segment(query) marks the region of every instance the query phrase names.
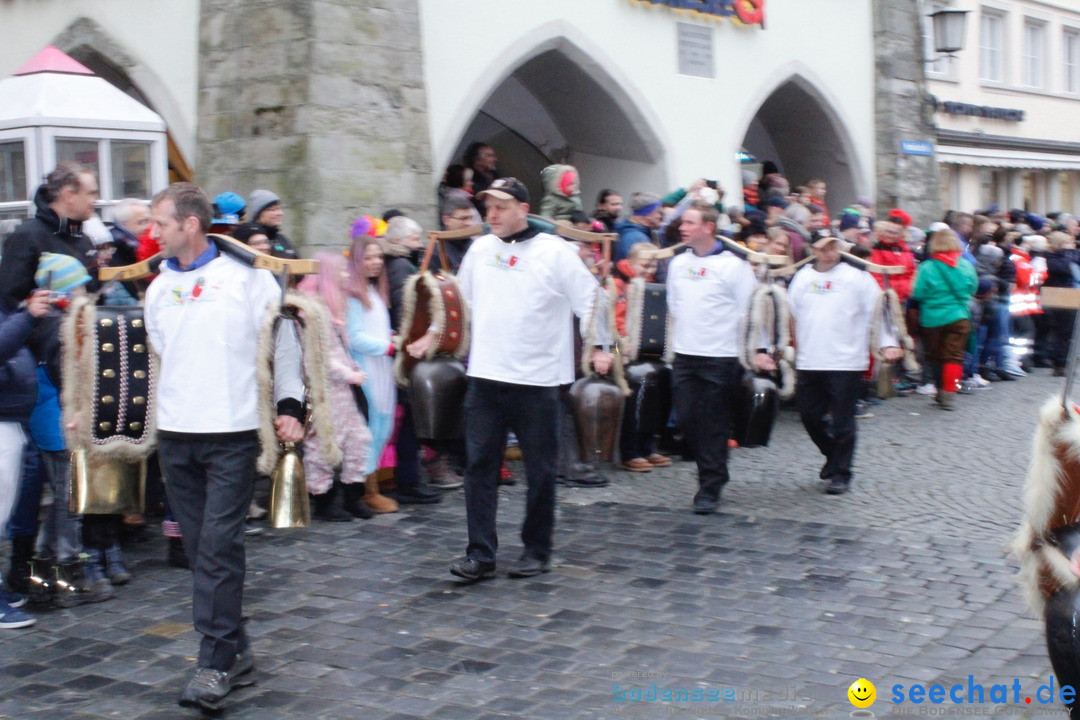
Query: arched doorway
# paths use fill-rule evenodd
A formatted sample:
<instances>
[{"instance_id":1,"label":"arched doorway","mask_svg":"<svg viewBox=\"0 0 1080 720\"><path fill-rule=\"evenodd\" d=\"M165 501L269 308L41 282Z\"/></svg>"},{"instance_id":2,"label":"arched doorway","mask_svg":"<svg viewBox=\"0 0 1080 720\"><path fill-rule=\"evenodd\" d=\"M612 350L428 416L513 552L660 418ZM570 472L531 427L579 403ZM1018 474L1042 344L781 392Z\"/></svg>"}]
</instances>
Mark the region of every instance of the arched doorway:
<instances>
[{"instance_id":1,"label":"arched doorway","mask_svg":"<svg viewBox=\"0 0 1080 720\"><path fill-rule=\"evenodd\" d=\"M743 149L760 162L772 160L795 187L815 178L823 179L828 185L827 203L833 215L862 195L870 195L870 188L861 186L862 179L856 164L852 142L846 129L828 103L811 83L801 76L795 75L778 86L763 102L750 122L743 141Z\"/></svg>"},{"instance_id":2,"label":"arched doorway","mask_svg":"<svg viewBox=\"0 0 1080 720\"><path fill-rule=\"evenodd\" d=\"M557 38L525 55L526 59L494 86L468 124L448 162L459 163L467 146L474 141L485 142L497 150L501 174L517 177L528 185L537 208L543 195L539 172L548 164L565 162L576 166L580 173L582 202L586 212L591 211L597 191L608 186L628 195L632 191L667 187L663 146L636 104L598 62L566 38Z\"/></svg>"}]
</instances>

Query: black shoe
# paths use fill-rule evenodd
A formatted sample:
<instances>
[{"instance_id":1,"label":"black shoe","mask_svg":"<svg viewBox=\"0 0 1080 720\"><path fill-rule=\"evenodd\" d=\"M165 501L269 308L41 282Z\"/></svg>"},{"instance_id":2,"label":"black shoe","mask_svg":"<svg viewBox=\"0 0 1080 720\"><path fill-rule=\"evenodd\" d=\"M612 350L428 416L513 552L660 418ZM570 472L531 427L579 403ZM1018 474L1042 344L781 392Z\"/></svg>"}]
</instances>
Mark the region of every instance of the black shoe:
<instances>
[{"instance_id":1,"label":"black shoe","mask_svg":"<svg viewBox=\"0 0 1080 720\"><path fill-rule=\"evenodd\" d=\"M211 668L198 668L195 674L183 690L178 701L181 706L212 711L218 711L223 707L225 699L232 689L227 673Z\"/></svg>"},{"instance_id":2,"label":"black shoe","mask_svg":"<svg viewBox=\"0 0 1080 720\"><path fill-rule=\"evenodd\" d=\"M455 576L473 582L486 579L494 578L496 575L496 566L494 562L483 562L467 556L463 561L454 564L450 566L450 573Z\"/></svg>"},{"instance_id":3,"label":"black shoe","mask_svg":"<svg viewBox=\"0 0 1080 720\"><path fill-rule=\"evenodd\" d=\"M332 492L312 496L314 509L312 513L312 517L321 521L330 522L349 522L353 520L353 516L343 508L337 505L333 501L336 493Z\"/></svg>"},{"instance_id":4,"label":"black shoe","mask_svg":"<svg viewBox=\"0 0 1080 720\"><path fill-rule=\"evenodd\" d=\"M374 514L364 503L360 501L365 491L365 483L357 483L343 484L342 488L343 498L343 509L354 517L366 520L372 518Z\"/></svg>"},{"instance_id":5,"label":"black shoe","mask_svg":"<svg viewBox=\"0 0 1080 720\"><path fill-rule=\"evenodd\" d=\"M31 563L33 556L35 540L35 536L17 536L11 539L12 553L9 568L3 583L12 591L22 595L30 595L30 587Z\"/></svg>"},{"instance_id":6,"label":"black shoe","mask_svg":"<svg viewBox=\"0 0 1080 720\"><path fill-rule=\"evenodd\" d=\"M549 560L541 560L529 555L522 555L514 567L508 572L508 576L512 578L523 578L530 577L550 572L551 566Z\"/></svg>"},{"instance_id":7,"label":"black shoe","mask_svg":"<svg viewBox=\"0 0 1080 720\"><path fill-rule=\"evenodd\" d=\"M706 498L695 498L693 505L693 513L700 515L708 515L716 513L719 504L717 500L713 500Z\"/></svg>"},{"instance_id":8,"label":"black shoe","mask_svg":"<svg viewBox=\"0 0 1080 720\"><path fill-rule=\"evenodd\" d=\"M824 479L828 478L827 471L829 464L827 460L819 472L819 479Z\"/></svg>"},{"instance_id":9,"label":"black shoe","mask_svg":"<svg viewBox=\"0 0 1080 720\"><path fill-rule=\"evenodd\" d=\"M591 488L602 487L609 485L609 480L598 475L592 475L576 478L560 477L556 479L556 483L564 486L573 487Z\"/></svg>"},{"instance_id":10,"label":"black shoe","mask_svg":"<svg viewBox=\"0 0 1080 720\"><path fill-rule=\"evenodd\" d=\"M227 675L231 688L238 688L250 686L255 683L253 675L254 667L254 656L250 647L236 655L233 666L228 672Z\"/></svg>"},{"instance_id":11,"label":"black shoe","mask_svg":"<svg viewBox=\"0 0 1080 720\"><path fill-rule=\"evenodd\" d=\"M399 487L396 491L394 495L399 504L409 504L413 505L428 504L435 504L441 501L441 493L435 492L422 487L407 488Z\"/></svg>"},{"instance_id":12,"label":"black shoe","mask_svg":"<svg viewBox=\"0 0 1080 720\"><path fill-rule=\"evenodd\" d=\"M167 562L169 566L182 569L190 569L190 563L182 542L182 539L177 537L170 537L167 555Z\"/></svg>"},{"instance_id":13,"label":"black shoe","mask_svg":"<svg viewBox=\"0 0 1080 720\"><path fill-rule=\"evenodd\" d=\"M840 495L846 493L849 488L849 480L839 477L833 477L830 480L825 492L830 495Z\"/></svg>"},{"instance_id":14,"label":"black shoe","mask_svg":"<svg viewBox=\"0 0 1080 720\"><path fill-rule=\"evenodd\" d=\"M998 380L1003 381L1016 381L1017 377L1014 376L1004 370L996 370L995 372Z\"/></svg>"}]
</instances>

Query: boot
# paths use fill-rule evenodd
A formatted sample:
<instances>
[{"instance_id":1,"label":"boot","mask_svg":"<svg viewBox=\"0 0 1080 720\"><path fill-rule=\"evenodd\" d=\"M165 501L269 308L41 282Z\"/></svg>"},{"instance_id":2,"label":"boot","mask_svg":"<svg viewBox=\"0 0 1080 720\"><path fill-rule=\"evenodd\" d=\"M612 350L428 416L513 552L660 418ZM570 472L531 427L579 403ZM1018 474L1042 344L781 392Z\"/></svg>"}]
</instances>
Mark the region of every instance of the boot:
<instances>
[{"instance_id":1,"label":"boot","mask_svg":"<svg viewBox=\"0 0 1080 720\"><path fill-rule=\"evenodd\" d=\"M28 596L33 604L46 604L51 602L55 593L55 573L52 561L44 558L34 557L29 561L28 588Z\"/></svg>"},{"instance_id":2,"label":"boot","mask_svg":"<svg viewBox=\"0 0 1080 720\"><path fill-rule=\"evenodd\" d=\"M318 495L313 495L314 505L313 518L328 522L345 522L350 521L354 518L342 507L337 506L334 502L339 485L339 481L335 479L332 485L325 493Z\"/></svg>"},{"instance_id":3,"label":"boot","mask_svg":"<svg viewBox=\"0 0 1080 720\"><path fill-rule=\"evenodd\" d=\"M365 483L366 489L363 501L373 513L380 514L398 512L398 502L384 496L380 493L378 481L375 472L368 475Z\"/></svg>"},{"instance_id":4,"label":"boot","mask_svg":"<svg viewBox=\"0 0 1080 720\"><path fill-rule=\"evenodd\" d=\"M182 569L190 569L190 563L182 542L182 538L176 537L168 537L169 544L167 556L167 562L169 566Z\"/></svg>"},{"instance_id":5,"label":"boot","mask_svg":"<svg viewBox=\"0 0 1080 720\"><path fill-rule=\"evenodd\" d=\"M344 510L353 516L362 519L369 519L373 517L372 511L360 500L366 485L365 483L351 483L342 485L343 497L343 506Z\"/></svg>"},{"instance_id":6,"label":"boot","mask_svg":"<svg viewBox=\"0 0 1080 720\"><path fill-rule=\"evenodd\" d=\"M105 600L111 598L114 593L113 587L106 574L105 550L97 549L87 549L83 558L83 573L91 596Z\"/></svg>"},{"instance_id":7,"label":"boot","mask_svg":"<svg viewBox=\"0 0 1080 720\"><path fill-rule=\"evenodd\" d=\"M955 410L954 404L956 392L951 392L939 391L937 394L937 401L939 406L942 410L951 411Z\"/></svg>"},{"instance_id":8,"label":"boot","mask_svg":"<svg viewBox=\"0 0 1080 720\"><path fill-rule=\"evenodd\" d=\"M77 560L54 565L56 593L53 601L59 608L71 608L85 603L100 602L110 599L113 595L112 586L104 576L100 561L84 554Z\"/></svg>"},{"instance_id":9,"label":"boot","mask_svg":"<svg viewBox=\"0 0 1080 720\"><path fill-rule=\"evenodd\" d=\"M10 566L5 578L5 584L11 591L24 595L28 595L30 591L30 565L33 554L35 540L34 536L17 536L12 538L12 553Z\"/></svg>"},{"instance_id":10,"label":"boot","mask_svg":"<svg viewBox=\"0 0 1080 720\"><path fill-rule=\"evenodd\" d=\"M117 543L115 543L104 551L105 565L105 573L113 587L126 584L130 581L132 576L123 563L121 553L121 546Z\"/></svg>"}]
</instances>

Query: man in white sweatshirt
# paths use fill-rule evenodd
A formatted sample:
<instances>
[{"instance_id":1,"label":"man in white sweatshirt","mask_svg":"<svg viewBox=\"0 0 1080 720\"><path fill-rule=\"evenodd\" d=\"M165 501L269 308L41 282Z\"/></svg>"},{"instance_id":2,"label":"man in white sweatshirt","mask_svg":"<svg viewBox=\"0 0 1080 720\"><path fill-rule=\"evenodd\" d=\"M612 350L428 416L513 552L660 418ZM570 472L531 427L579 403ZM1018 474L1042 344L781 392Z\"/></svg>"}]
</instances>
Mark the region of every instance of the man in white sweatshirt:
<instances>
[{"instance_id":1,"label":"man in white sweatshirt","mask_svg":"<svg viewBox=\"0 0 1080 720\"><path fill-rule=\"evenodd\" d=\"M722 489L729 479L727 464L728 445L735 392L743 372L739 361L740 323L746 314L755 285L755 276L749 263L724 249L716 234L718 213L713 205L697 202L683 213L680 228L682 238L690 247L670 261L667 280L667 300L669 313L673 321L673 385L676 420L697 463L699 488L693 500L693 512L704 515L717 511ZM755 356L754 365L762 371L776 369L772 357L762 352Z\"/></svg>"},{"instance_id":2,"label":"man in white sweatshirt","mask_svg":"<svg viewBox=\"0 0 1080 720\"><path fill-rule=\"evenodd\" d=\"M162 359L157 380L157 417L160 461L170 505L178 519L193 572L193 617L195 627L202 635L196 672L181 694L180 705L213 711L220 709L231 688L249 684L254 660L240 620L245 570L244 521L252 497L259 449L258 391L256 377L258 339L266 311L280 299L280 288L268 270L256 270L222 253L206 236L212 217L210 201L191 183L177 183L160 192L152 201L153 235L167 258L146 293L144 315L150 342ZM302 386L299 351L293 334L281 332L275 348L276 437L283 442L302 441Z\"/></svg>"},{"instance_id":3,"label":"man in white sweatshirt","mask_svg":"<svg viewBox=\"0 0 1080 720\"><path fill-rule=\"evenodd\" d=\"M573 312L586 328L599 296L598 286L572 246L556 236L536 230L528 225L529 195L524 185L514 178L500 178L482 193L490 233L476 239L463 259L458 275L462 294L471 309L471 346L468 364L468 388L465 401L467 466L465 476L465 495L469 538L465 558L451 566L450 573L469 582L494 577L496 569L496 512L499 474L508 430L514 430L523 453L528 484L525 519L521 533L524 548L517 564L509 572L510 577L527 577L550 571L555 508L555 482L558 447L559 386L573 379L573 339L567 329ZM600 374L610 370L611 354L595 349L592 363ZM426 349L412 344L407 350L417 355Z\"/></svg>"},{"instance_id":4,"label":"man in white sweatshirt","mask_svg":"<svg viewBox=\"0 0 1080 720\"><path fill-rule=\"evenodd\" d=\"M797 403L804 427L827 460L818 475L827 482L826 493L843 494L849 489L856 436L855 405L870 358L871 325L874 321L874 310L883 293L871 274L842 262L838 238L827 236L813 243L815 263L797 272L788 289L788 296L795 325L797 382ZM881 320L878 336L883 358L890 363L903 358L894 329Z\"/></svg>"}]
</instances>

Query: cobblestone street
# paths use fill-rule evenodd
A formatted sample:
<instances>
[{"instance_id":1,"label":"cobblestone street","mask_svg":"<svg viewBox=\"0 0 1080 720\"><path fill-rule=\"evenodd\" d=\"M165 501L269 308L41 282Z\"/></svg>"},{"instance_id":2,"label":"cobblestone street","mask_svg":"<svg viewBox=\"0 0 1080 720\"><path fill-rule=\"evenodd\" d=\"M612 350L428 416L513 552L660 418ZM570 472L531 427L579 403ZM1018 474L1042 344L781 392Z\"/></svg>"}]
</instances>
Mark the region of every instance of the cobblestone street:
<instances>
[{"instance_id":1,"label":"cobblestone street","mask_svg":"<svg viewBox=\"0 0 1080 720\"><path fill-rule=\"evenodd\" d=\"M304 531L270 531L249 539L246 608L257 661L257 685L231 694L224 717L269 720L280 718L439 719L549 718L848 717L847 686L862 676L877 686L876 716L934 711L1065 718L1060 704L1039 705L1035 691L1051 680L1041 624L1025 609L1005 547L1020 518L1020 490L1038 406L1063 382L1041 369L1033 377L958 398L958 412L942 413L924 396L899 397L873 408L874 418L861 420L852 493L837 497L822 495L817 474L821 459L792 411L784 411L769 449L735 450L721 514L702 518L688 512L696 478L688 462L640 476L614 471L606 489L560 489L555 568L551 574L525 580L498 579L463 588L446 571L466 545L462 492L450 492L441 505L414 507L367 522L315 525ZM0 635L0 718L151 718L198 717L176 705L176 696L194 666L197 638L191 627L189 574L165 566L165 542L156 540L127 550L135 580L107 603L38 613L37 628ZM1008 707L892 704L892 686L969 684L969 675L986 689L1018 679L1024 690ZM502 491L500 564L516 559L524 496L522 467L516 466L519 483ZM655 685L660 690L713 690L729 700L669 703L616 701Z\"/></svg>"}]
</instances>

